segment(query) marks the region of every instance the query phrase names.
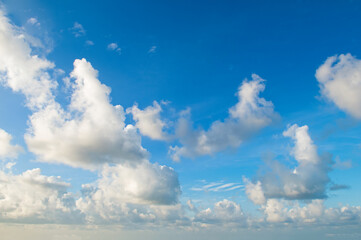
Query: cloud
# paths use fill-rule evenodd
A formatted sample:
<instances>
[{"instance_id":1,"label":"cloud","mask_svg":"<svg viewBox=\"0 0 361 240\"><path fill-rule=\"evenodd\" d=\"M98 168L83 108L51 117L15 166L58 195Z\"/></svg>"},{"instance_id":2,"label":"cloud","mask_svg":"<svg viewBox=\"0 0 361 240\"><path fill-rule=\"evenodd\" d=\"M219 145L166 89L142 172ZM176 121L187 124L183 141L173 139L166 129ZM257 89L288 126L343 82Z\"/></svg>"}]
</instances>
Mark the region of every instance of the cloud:
<instances>
[{"instance_id":1,"label":"cloud","mask_svg":"<svg viewBox=\"0 0 361 240\"><path fill-rule=\"evenodd\" d=\"M210 155L226 149L230 147L235 148L239 146L244 141L252 136L261 129L269 125L280 116L274 112L273 104L263 98L260 98L259 95L265 88L264 80L254 73L251 81L244 80L238 91L238 103L229 109L229 117L223 121L216 121L212 123L208 131L202 129L198 130L193 129L189 116L185 115L179 119L176 133L180 140L182 147L175 146L170 148L173 160L179 161L181 157L190 157L192 158L203 155Z\"/></svg>"},{"instance_id":2,"label":"cloud","mask_svg":"<svg viewBox=\"0 0 361 240\"><path fill-rule=\"evenodd\" d=\"M108 49L109 50L114 51L118 53L119 54L121 54L121 48L117 46L119 45L116 43L110 43L110 45L109 43L107 47Z\"/></svg>"},{"instance_id":3,"label":"cloud","mask_svg":"<svg viewBox=\"0 0 361 240\"><path fill-rule=\"evenodd\" d=\"M167 134L162 130L167 126L165 122L161 120L160 115L162 108L158 102L154 101L152 106L147 107L143 110L139 109L136 103L132 108L128 108L126 111L127 113L131 113L135 122L136 122L135 127L137 127L142 135L147 136L155 140L167 140L168 138Z\"/></svg>"},{"instance_id":4,"label":"cloud","mask_svg":"<svg viewBox=\"0 0 361 240\"><path fill-rule=\"evenodd\" d=\"M23 152L23 148L21 146L17 145L13 145L11 144L12 136L8 133L2 129L0 129L0 159L13 158L17 158L18 154L22 152Z\"/></svg>"},{"instance_id":5,"label":"cloud","mask_svg":"<svg viewBox=\"0 0 361 240\"><path fill-rule=\"evenodd\" d=\"M247 226L247 216L243 212L239 204L235 203L235 202L225 199L215 203L213 209L209 208L198 212L194 218L193 223L201 223L203 227L208 227L211 225L222 226L226 226L230 224L235 223L239 227L240 225Z\"/></svg>"},{"instance_id":6,"label":"cloud","mask_svg":"<svg viewBox=\"0 0 361 240\"><path fill-rule=\"evenodd\" d=\"M36 168L37 169L28 170L18 175L15 175L9 172L0 171L0 218L2 221L15 222L40 223L65 223L69 224L73 222L81 223L81 215L75 209L75 203L73 197L67 190L71 184L61 181L60 177L49 176L51 177L42 175L40 169Z\"/></svg>"},{"instance_id":7,"label":"cloud","mask_svg":"<svg viewBox=\"0 0 361 240\"><path fill-rule=\"evenodd\" d=\"M30 47L31 43L25 38L26 34L22 33L20 28L13 26L0 9L0 83L10 88L16 92L20 92L26 96L27 102L27 106L32 109L36 109L41 108L53 100L52 90L57 87L57 83L51 79L47 71L54 68L54 64L47 60L36 55L32 55L32 51Z\"/></svg>"},{"instance_id":8,"label":"cloud","mask_svg":"<svg viewBox=\"0 0 361 240\"><path fill-rule=\"evenodd\" d=\"M32 17L28 19L27 22L29 24L33 25L40 26L40 24L37 19L37 18Z\"/></svg>"},{"instance_id":9,"label":"cloud","mask_svg":"<svg viewBox=\"0 0 361 240\"><path fill-rule=\"evenodd\" d=\"M88 46L93 46L94 44L94 42L90 40L88 40L84 43Z\"/></svg>"},{"instance_id":10,"label":"cloud","mask_svg":"<svg viewBox=\"0 0 361 240\"><path fill-rule=\"evenodd\" d=\"M157 46L152 46L148 51L148 53L155 53L157 48Z\"/></svg>"},{"instance_id":11,"label":"cloud","mask_svg":"<svg viewBox=\"0 0 361 240\"><path fill-rule=\"evenodd\" d=\"M224 183L222 180L221 182L217 182L205 183L205 185L198 187L192 187L191 190L193 191L197 191L214 192L224 192L236 190L244 187L243 186L243 185L239 183Z\"/></svg>"},{"instance_id":12,"label":"cloud","mask_svg":"<svg viewBox=\"0 0 361 240\"><path fill-rule=\"evenodd\" d=\"M77 22L74 22L74 24L72 28L71 29L71 30L75 37L78 37L85 36L86 32L83 26L81 26L83 25Z\"/></svg>"},{"instance_id":13,"label":"cloud","mask_svg":"<svg viewBox=\"0 0 361 240\"><path fill-rule=\"evenodd\" d=\"M310 202L301 206L297 200L296 202L274 199L269 199L266 204L261 208L264 212L266 221L272 223L282 223L305 226L306 225L330 225L359 224L361 219L361 207L345 206L338 207L334 208L326 208L324 205L324 200L313 200Z\"/></svg>"},{"instance_id":14,"label":"cloud","mask_svg":"<svg viewBox=\"0 0 361 240\"><path fill-rule=\"evenodd\" d=\"M267 199L272 198L297 199L321 199L327 197L326 190L330 180L327 173L331 170L332 161L330 155L318 156L317 149L309 135L308 130L308 126L304 126L300 127L296 125L289 126L287 130L283 132L284 136L289 137L293 140L295 144L291 152L298 164L293 170L283 165L276 161L271 162L270 171L263 175L254 183L244 179L246 183L246 193L250 199L256 204L263 204Z\"/></svg>"},{"instance_id":15,"label":"cloud","mask_svg":"<svg viewBox=\"0 0 361 240\"><path fill-rule=\"evenodd\" d=\"M177 175L172 168L150 163L146 161L135 166L127 165L106 166L101 173L100 177L95 183L84 185L82 190L83 196L76 201L77 206L87 217L88 221L92 221L99 222L103 221L108 222L126 222L131 220L138 221L144 220L151 221L155 221L162 209L166 211L180 208L177 205L181 191ZM167 205L172 206L174 207L167 207Z\"/></svg>"},{"instance_id":16,"label":"cloud","mask_svg":"<svg viewBox=\"0 0 361 240\"><path fill-rule=\"evenodd\" d=\"M98 72L84 59L74 61L74 69L71 75L71 79L74 80L71 84L72 91L71 101L66 112L59 104L55 103L50 104L45 108L40 111L34 113L30 118L30 127L25 137L29 150L37 155L40 161L55 163L63 163L75 167L80 167L88 169L93 169L105 163L140 162L144 160L147 156L147 152L141 145L141 140L134 126L124 124L125 114L121 105L113 106L110 102L109 96L110 92L110 88L102 84L97 78Z\"/></svg>"},{"instance_id":17,"label":"cloud","mask_svg":"<svg viewBox=\"0 0 361 240\"><path fill-rule=\"evenodd\" d=\"M357 119L361 119L361 61L350 54L343 54L330 57L316 70L316 78L319 83L322 96L331 101L339 108Z\"/></svg>"}]
</instances>

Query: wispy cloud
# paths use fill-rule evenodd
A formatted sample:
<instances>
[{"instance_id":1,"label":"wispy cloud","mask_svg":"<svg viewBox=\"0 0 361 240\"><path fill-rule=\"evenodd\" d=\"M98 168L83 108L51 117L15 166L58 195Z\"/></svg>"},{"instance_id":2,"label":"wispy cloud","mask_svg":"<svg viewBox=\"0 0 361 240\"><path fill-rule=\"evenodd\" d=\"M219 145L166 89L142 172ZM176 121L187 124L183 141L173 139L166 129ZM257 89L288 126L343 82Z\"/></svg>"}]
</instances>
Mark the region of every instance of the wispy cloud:
<instances>
[{"instance_id":1,"label":"wispy cloud","mask_svg":"<svg viewBox=\"0 0 361 240\"><path fill-rule=\"evenodd\" d=\"M244 187L242 184L238 183L225 183L222 181L218 182L213 182L206 184L202 186L193 187L189 190L196 191L215 192L225 192L243 188Z\"/></svg>"},{"instance_id":2,"label":"wispy cloud","mask_svg":"<svg viewBox=\"0 0 361 240\"><path fill-rule=\"evenodd\" d=\"M37 19L38 18L32 17L28 19L27 22L29 24L33 25L40 26L40 24Z\"/></svg>"},{"instance_id":3,"label":"wispy cloud","mask_svg":"<svg viewBox=\"0 0 361 240\"><path fill-rule=\"evenodd\" d=\"M77 22L75 22L72 28L71 29L71 30L75 37L78 37L85 36L86 32L86 31L82 25L83 24L81 24Z\"/></svg>"},{"instance_id":4,"label":"wispy cloud","mask_svg":"<svg viewBox=\"0 0 361 240\"><path fill-rule=\"evenodd\" d=\"M119 54L121 54L121 48L119 47L117 43L110 43L110 45L109 43L107 47L108 49L109 50L114 51L118 53Z\"/></svg>"},{"instance_id":5,"label":"wispy cloud","mask_svg":"<svg viewBox=\"0 0 361 240\"><path fill-rule=\"evenodd\" d=\"M157 45L156 47L155 45L151 47L148 51L148 53L155 53L157 49Z\"/></svg>"}]
</instances>

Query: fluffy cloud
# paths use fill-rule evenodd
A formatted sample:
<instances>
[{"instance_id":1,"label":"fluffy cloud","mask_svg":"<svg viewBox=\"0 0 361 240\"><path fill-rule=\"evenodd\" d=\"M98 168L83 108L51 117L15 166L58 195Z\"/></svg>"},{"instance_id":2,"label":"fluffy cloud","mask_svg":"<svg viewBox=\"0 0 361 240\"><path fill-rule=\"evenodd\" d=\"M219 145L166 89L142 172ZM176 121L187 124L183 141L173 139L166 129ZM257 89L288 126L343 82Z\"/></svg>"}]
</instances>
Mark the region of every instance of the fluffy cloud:
<instances>
[{"instance_id":1,"label":"fluffy cloud","mask_svg":"<svg viewBox=\"0 0 361 240\"><path fill-rule=\"evenodd\" d=\"M291 125L283 134L284 136L292 138L295 143L291 153L299 164L294 169L290 169L276 161L272 162L271 171L260 177L260 179L255 184L245 179L246 185L246 192L251 201L257 204L262 204L269 198L302 199L318 199L326 197L326 188L330 180L327 173L331 170L331 157L327 155L323 156L319 156L317 153L317 149L309 135L307 126L300 127L296 125Z\"/></svg>"},{"instance_id":2,"label":"fluffy cloud","mask_svg":"<svg viewBox=\"0 0 361 240\"><path fill-rule=\"evenodd\" d=\"M14 92L20 92L26 96L27 100L27 106L33 109L41 108L53 100L52 90L57 86L57 83L51 79L47 71L54 68L54 64L47 60L36 55L32 55L31 44L25 36L21 29L11 24L0 9L0 82L4 85L11 88Z\"/></svg>"},{"instance_id":3,"label":"fluffy cloud","mask_svg":"<svg viewBox=\"0 0 361 240\"><path fill-rule=\"evenodd\" d=\"M337 107L356 118L361 119L361 60L357 59L350 54L341 54L341 55L329 57L316 71L316 77L319 83L322 96L335 103Z\"/></svg>"},{"instance_id":4,"label":"fluffy cloud","mask_svg":"<svg viewBox=\"0 0 361 240\"><path fill-rule=\"evenodd\" d=\"M151 139L160 140L164 140L169 139L167 135L163 130L166 126L165 122L161 120L160 115L162 109L159 103L154 100L153 106L149 106L143 110L139 109L137 105L135 105L131 108L127 108L127 113L131 113L135 122L136 122L135 127L137 127L142 135L150 137Z\"/></svg>"},{"instance_id":5,"label":"fluffy cloud","mask_svg":"<svg viewBox=\"0 0 361 240\"><path fill-rule=\"evenodd\" d=\"M178 209L177 205L180 194L181 193L177 175L172 168L166 166L162 166L145 161L135 166L127 165L106 166L103 170L100 177L95 184L83 185L83 195L76 203L79 209L88 216L88 221L100 221L123 222L130 218L141 220L155 220L162 213L161 208L165 211Z\"/></svg>"},{"instance_id":6,"label":"fluffy cloud","mask_svg":"<svg viewBox=\"0 0 361 240\"><path fill-rule=\"evenodd\" d=\"M110 43L110 45L109 43L107 47L108 49L109 50L114 51L118 53L119 54L121 54L121 48L119 47L117 43Z\"/></svg>"},{"instance_id":7,"label":"fluffy cloud","mask_svg":"<svg viewBox=\"0 0 361 240\"><path fill-rule=\"evenodd\" d=\"M361 220L361 207L345 206L338 207L334 208L326 208L324 205L324 200L313 200L307 203L302 205L297 201L296 202L274 199L269 199L265 205L263 205L261 209L264 211L266 221L272 223L284 223L289 224L291 223L299 225L306 225L310 224L315 225L326 225L355 224L359 224Z\"/></svg>"},{"instance_id":8,"label":"fluffy cloud","mask_svg":"<svg viewBox=\"0 0 361 240\"><path fill-rule=\"evenodd\" d=\"M197 222L205 224L219 224L223 225L224 224L235 223L240 224L244 224L247 218L246 217L241 208L239 204L235 203L235 202L225 199L223 200L218 202L214 204L213 209L213 211L210 207L197 213L194 219L194 222Z\"/></svg>"},{"instance_id":9,"label":"fluffy cloud","mask_svg":"<svg viewBox=\"0 0 361 240\"><path fill-rule=\"evenodd\" d=\"M19 153L23 151L22 147L18 145L13 145L11 144L12 136L8 133L2 129L0 129L0 159L11 158L15 158L17 157Z\"/></svg>"},{"instance_id":10,"label":"fluffy cloud","mask_svg":"<svg viewBox=\"0 0 361 240\"><path fill-rule=\"evenodd\" d=\"M71 194L66 191L71 186L68 183L61 181L60 177L46 176L42 175L40 169L31 169L33 170L28 170L19 175L15 175L10 172L0 171L0 219L8 221L21 222L27 222L31 223L42 222L46 223L53 222L62 223L80 222L81 216L75 209L75 203Z\"/></svg>"},{"instance_id":11,"label":"fluffy cloud","mask_svg":"<svg viewBox=\"0 0 361 240\"><path fill-rule=\"evenodd\" d=\"M132 161L138 162L143 161L147 154L146 150L142 148L140 136L136 133L136 129L131 125L124 125L125 113L120 105L113 106L110 102L109 97L110 89L101 83L97 78L98 72L84 59L74 61L74 69L70 76L75 80L71 84L73 91L69 107L69 111L65 111L59 104L55 103L50 104L43 109L33 114L30 118L30 128L25 137L29 150L37 155L40 161L63 163L71 166L92 169L104 163L115 163Z\"/></svg>"},{"instance_id":12,"label":"fluffy cloud","mask_svg":"<svg viewBox=\"0 0 361 240\"><path fill-rule=\"evenodd\" d=\"M245 140L252 136L261 129L272 123L278 116L274 111L273 104L263 98L260 98L259 95L265 88L264 80L253 73L251 81L245 80L239 88L237 93L239 102L229 109L229 117L223 121L217 121L213 122L208 131L202 130L194 130L190 121L186 116L181 118L178 123L177 134L183 146L181 147L176 146L171 148L173 160L179 161L182 156L189 157L194 157L204 155L209 155L223 150L229 147L236 148Z\"/></svg>"}]
</instances>

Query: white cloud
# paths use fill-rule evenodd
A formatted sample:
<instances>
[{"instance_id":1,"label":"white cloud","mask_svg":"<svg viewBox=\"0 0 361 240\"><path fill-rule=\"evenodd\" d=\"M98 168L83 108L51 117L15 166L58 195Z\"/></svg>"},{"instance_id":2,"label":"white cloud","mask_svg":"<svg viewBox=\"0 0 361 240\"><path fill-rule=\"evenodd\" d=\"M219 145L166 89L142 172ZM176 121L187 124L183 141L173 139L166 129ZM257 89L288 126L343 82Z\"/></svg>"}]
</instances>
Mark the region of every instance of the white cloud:
<instances>
[{"instance_id":1,"label":"white cloud","mask_svg":"<svg viewBox=\"0 0 361 240\"><path fill-rule=\"evenodd\" d=\"M74 24L72 28L71 27L72 32L76 38L77 37L85 36L86 32L83 26L81 26L83 25L77 22L74 22Z\"/></svg>"},{"instance_id":2,"label":"white cloud","mask_svg":"<svg viewBox=\"0 0 361 240\"><path fill-rule=\"evenodd\" d=\"M199 186L193 187L189 190L196 191L215 192L224 192L236 190L243 188L243 185L239 183L226 183L222 181L221 182L217 182L205 183L203 186Z\"/></svg>"},{"instance_id":3,"label":"white cloud","mask_svg":"<svg viewBox=\"0 0 361 240\"><path fill-rule=\"evenodd\" d=\"M136 162L143 161L147 156L147 151L141 147L141 140L135 129L132 125L124 125L125 114L121 105L114 106L110 103L109 94L111 89L102 84L97 78L98 72L84 59L80 60L75 60L74 67L71 77L75 81L71 84L73 91L71 98L71 102L68 107L69 111L65 111L59 104L55 103L50 104L45 108L40 111L34 113L30 118L30 128L25 137L29 150L37 155L40 161L56 163L63 163L71 166L92 169L105 163Z\"/></svg>"},{"instance_id":4,"label":"white cloud","mask_svg":"<svg viewBox=\"0 0 361 240\"><path fill-rule=\"evenodd\" d=\"M67 188L71 187L68 183L61 181L60 177L49 176L51 177L42 175L40 169L31 169L33 170L28 170L19 175L15 175L9 172L0 171L0 219L3 221L17 222L42 223L63 223L80 222L81 216L75 209L75 203L72 195L67 192Z\"/></svg>"},{"instance_id":5,"label":"white cloud","mask_svg":"<svg viewBox=\"0 0 361 240\"><path fill-rule=\"evenodd\" d=\"M11 158L16 158L20 152L21 153L23 150L23 148L21 146L17 145L13 145L11 144L12 136L8 133L2 129L0 129L0 159Z\"/></svg>"},{"instance_id":6,"label":"white cloud","mask_svg":"<svg viewBox=\"0 0 361 240\"><path fill-rule=\"evenodd\" d=\"M254 203L259 204L264 203L266 199L271 198L300 199L318 199L327 197L326 193L327 185L330 181L328 174L331 168L332 161L330 155L320 156L317 153L317 149L309 135L307 126L300 127L296 125L292 125L284 132L284 136L291 137L294 141L296 146L290 151L298 163L298 166L293 169L290 169L275 161L271 163L271 171L260 177L257 183L252 183L245 179L246 185L246 192L248 196Z\"/></svg>"},{"instance_id":7,"label":"white cloud","mask_svg":"<svg viewBox=\"0 0 361 240\"><path fill-rule=\"evenodd\" d=\"M170 148L173 160L179 161L181 157L194 157L204 155L209 155L224 150L229 147L235 148L239 146L243 141L248 139L261 129L272 123L279 116L274 111L273 104L263 98L260 98L259 95L265 88L264 80L253 73L251 81L245 80L239 88L237 93L239 102L229 109L229 117L223 121L214 121L208 131L202 130L194 130L188 116L180 118L178 122L177 134L183 146L181 147L176 146Z\"/></svg>"},{"instance_id":8,"label":"white cloud","mask_svg":"<svg viewBox=\"0 0 361 240\"><path fill-rule=\"evenodd\" d=\"M40 24L37 19L38 18L32 17L28 19L27 22L28 23L32 25L40 26Z\"/></svg>"},{"instance_id":9,"label":"white cloud","mask_svg":"<svg viewBox=\"0 0 361 240\"><path fill-rule=\"evenodd\" d=\"M4 85L11 88L14 92L20 92L26 96L27 100L27 106L33 109L40 108L53 100L52 90L57 86L57 83L51 79L47 71L48 70L53 68L54 64L43 58L36 55L32 55L30 44L24 36L20 29L11 24L2 11L0 11L0 82Z\"/></svg>"},{"instance_id":10,"label":"white cloud","mask_svg":"<svg viewBox=\"0 0 361 240\"><path fill-rule=\"evenodd\" d=\"M76 203L79 209L86 215L89 222L110 222L145 221L155 221L157 217L163 218L169 212L180 208L177 204L181 193L177 175L172 168L166 166L162 166L145 161L134 166L130 165L124 165L106 166L103 170L99 179L93 184L83 185L83 195Z\"/></svg>"},{"instance_id":11,"label":"white cloud","mask_svg":"<svg viewBox=\"0 0 361 240\"><path fill-rule=\"evenodd\" d=\"M316 75L321 91L322 96L335 103L336 106L347 113L356 118L361 119L361 61L350 54L341 54L341 55L330 57L316 70Z\"/></svg>"},{"instance_id":12,"label":"white cloud","mask_svg":"<svg viewBox=\"0 0 361 240\"><path fill-rule=\"evenodd\" d=\"M167 140L168 138L167 134L162 130L167 127L165 122L161 120L160 115L162 108L158 102L154 101L152 106L147 107L143 110L139 109L136 103L132 108L128 108L126 111L127 113L131 113L135 122L136 122L135 127L137 127L142 135L150 137L151 139L160 140Z\"/></svg>"},{"instance_id":13,"label":"white cloud","mask_svg":"<svg viewBox=\"0 0 361 240\"><path fill-rule=\"evenodd\" d=\"M121 54L121 49L118 45L117 43L110 43L110 45L109 43L107 47L109 51L110 50L117 52L119 54Z\"/></svg>"}]
</instances>

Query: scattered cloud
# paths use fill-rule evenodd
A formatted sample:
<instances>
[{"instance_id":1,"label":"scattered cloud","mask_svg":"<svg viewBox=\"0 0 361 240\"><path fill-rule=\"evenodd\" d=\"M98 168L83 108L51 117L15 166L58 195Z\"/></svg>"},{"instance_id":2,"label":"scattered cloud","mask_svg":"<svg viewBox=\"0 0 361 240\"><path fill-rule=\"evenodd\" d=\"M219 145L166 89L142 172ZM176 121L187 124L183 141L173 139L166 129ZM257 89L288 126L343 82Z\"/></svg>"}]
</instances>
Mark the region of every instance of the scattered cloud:
<instances>
[{"instance_id":1,"label":"scattered cloud","mask_svg":"<svg viewBox=\"0 0 361 240\"><path fill-rule=\"evenodd\" d=\"M88 46L93 46L94 44L94 42L90 40L88 40L84 43Z\"/></svg>"},{"instance_id":2,"label":"scattered cloud","mask_svg":"<svg viewBox=\"0 0 361 240\"><path fill-rule=\"evenodd\" d=\"M119 47L117 43L110 43L110 45L109 43L107 47L108 49L109 50L114 51L118 53L119 54L121 54L121 48Z\"/></svg>"},{"instance_id":3,"label":"scattered cloud","mask_svg":"<svg viewBox=\"0 0 361 240\"><path fill-rule=\"evenodd\" d=\"M357 119L361 119L361 61L348 53L330 57L316 70L316 78L319 83L322 96L331 101L339 108Z\"/></svg>"},{"instance_id":4,"label":"scattered cloud","mask_svg":"<svg viewBox=\"0 0 361 240\"><path fill-rule=\"evenodd\" d=\"M71 29L71 30L74 35L74 36L78 38L79 37L85 36L86 32L83 26L81 26L83 25L77 22L74 22L74 24L72 28Z\"/></svg>"},{"instance_id":5,"label":"scattered cloud","mask_svg":"<svg viewBox=\"0 0 361 240\"><path fill-rule=\"evenodd\" d=\"M271 124L275 119L280 118L278 114L274 112L274 108L272 102L267 101L263 98L260 98L259 95L265 88L264 80L254 73L251 81L244 80L238 91L238 103L229 109L229 117L223 121L216 121L212 123L208 131L201 129L193 130L192 123L189 118L189 114L185 114L179 119L176 134L183 146L176 146L169 148L174 161L179 161L181 157L188 157L192 158L203 155L210 155L226 149L230 147L235 148L263 128Z\"/></svg>"},{"instance_id":6,"label":"scattered cloud","mask_svg":"<svg viewBox=\"0 0 361 240\"><path fill-rule=\"evenodd\" d=\"M148 51L148 53L155 53L157 49L157 46L152 46Z\"/></svg>"},{"instance_id":7,"label":"scattered cloud","mask_svg":"<svg viewBox=\"0 0 361 240\"><path fill-rule=\"evenodd\" d=\"M32 17L28 19L27 22L29 24L33 25L40 26L40 24L37 19L38 18Z\"/></svg>"},{"instance_id":8,"label":"scattered cloud","mask_svg":"<svg viewBox=\"0 0 361 240\"><path fill-rule=\"evenodd\" d=\"M127 109L126 112L131 113L135 122L136 122L135 127L137 127L142 135L147 136L152 139L157 140L166 140L170 138L163 130L168 126L165 122L161 120L160 115L162 108L158 102L154 101L152 106L147 107L143 110L139 109L137 103L132 107Z\"/></svg>"},{"instance_id":9,"label":"scattered cloud","mask_svg":"<svg viewBox=\"0 0 361 240\"><path fill-rule=\"evenodd\" d=\"M0 160L2 159L13 158L17 158L18 154L22 152L23 152L23 148L21 146L17 145L13 145L11 144L12 136L8 133L2 129L0 129Z\"/></svg>"}]
</instances>

